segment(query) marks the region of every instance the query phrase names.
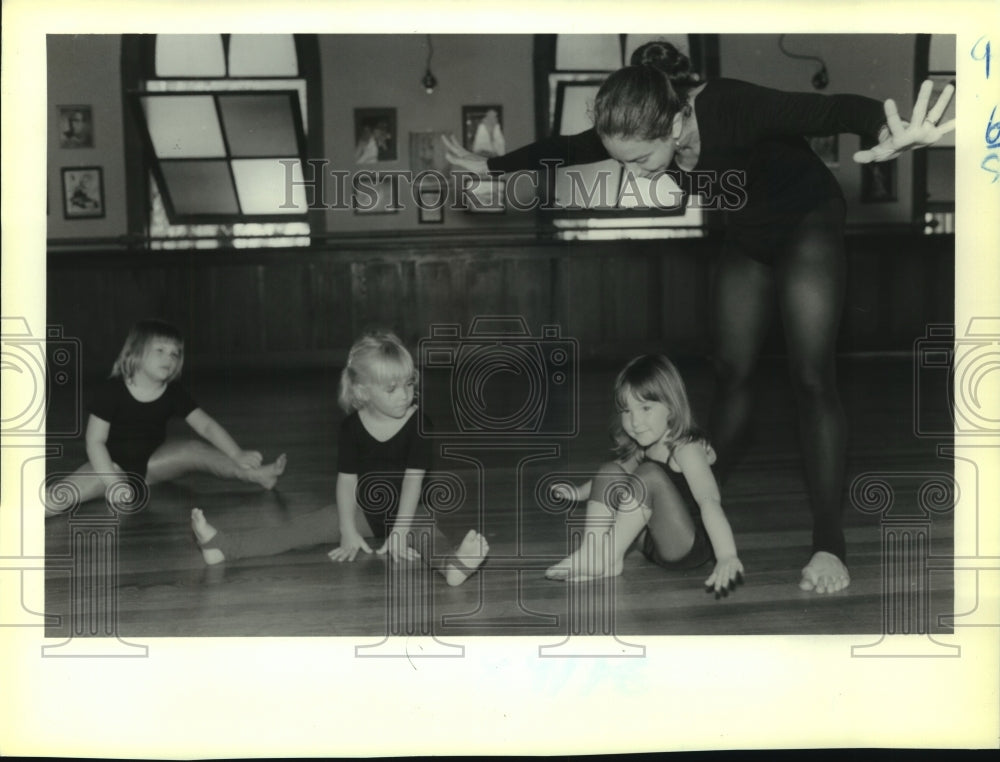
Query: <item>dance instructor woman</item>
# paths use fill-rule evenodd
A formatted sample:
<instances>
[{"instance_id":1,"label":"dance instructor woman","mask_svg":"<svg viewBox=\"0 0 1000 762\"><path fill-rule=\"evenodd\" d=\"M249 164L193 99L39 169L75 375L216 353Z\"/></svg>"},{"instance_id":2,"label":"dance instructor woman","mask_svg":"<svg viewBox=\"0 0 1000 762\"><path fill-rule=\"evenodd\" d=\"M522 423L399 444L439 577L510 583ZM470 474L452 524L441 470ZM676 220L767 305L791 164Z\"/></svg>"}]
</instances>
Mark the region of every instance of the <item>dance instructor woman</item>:
<instances>
[{"instance_id":1,"label":"dance instructor woman","mask_svg":"<svg viewBox=\"0 0 1000 762\"><path fill-rule=\"evenodd\" d=\"M543 159L578 165L613 158L635 175L651 178L666 172L683 190L731 200L734 171L742 189L735 207L726 212L726 233L713 278L713 361L716 374L716 399L713 407L711 438L720 458L716 467L723 479L746 432L752 405L751 376L776 301L782 317L796 401L805 476L813 522L812 557L802 572L800 588L828 594L849 586L842 512L842 493L846 467L846 423L835 381L835 348L845 289L845 198L835 178L803 138L850 132L876 141L873 148L855 153L855 162L887 161L907 150L932 144L953 128L953 121L937 125L954 91L950 84L928 112L932 82L923 82L909 125L900 119L893 101L880 102L863 96L783 92L732 79L703 80L691 70L689 59L667 42L651 42L635 50L630 65L608 76L595 98L592 129L573 136L554 136L489 160L465 150L453 139L446 138L447 158L456 166L479 173L541 168Z\"/></svg>"}]
</instances>

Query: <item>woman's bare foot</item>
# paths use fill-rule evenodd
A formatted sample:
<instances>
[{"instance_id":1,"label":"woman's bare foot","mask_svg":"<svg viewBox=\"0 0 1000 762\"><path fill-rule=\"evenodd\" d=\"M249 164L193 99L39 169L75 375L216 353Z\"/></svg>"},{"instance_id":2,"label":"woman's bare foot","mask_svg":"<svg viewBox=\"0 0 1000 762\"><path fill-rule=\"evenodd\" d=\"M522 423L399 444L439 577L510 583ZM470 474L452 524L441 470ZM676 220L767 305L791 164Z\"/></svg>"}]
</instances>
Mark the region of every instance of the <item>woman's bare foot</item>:
<instances>
[{"instance_id":1,"label":"woman's bare foot","mask_svg":"<svg viewBox=\"0 0 1000 762\"><path fill-rule=\"evenodd\" d=\"M222 563L225 559L223 552L217 548L205 548L204 544L210 541L216 535L218 530L208 523L202 512L199 508L193 508L191 514L191 525L197 541L201 547L201 551L204 559L207 564L212 565Z\"/></svg>"},{"instance_id":2,"label":"woman's bare foot","mask_svg":"<svg viewBox=\"0 0 1000 762\"><path fill-rule=\"evenodd\" d=\"M481 566L489 551L489 546L484 536L475 531L470 529L452 555L447 560L443 575L450 586L459 586Z\"/></svg>"},{"instance_id":3,"label":"woman's bare foot","mask_svg":"<svg viewBox=\"0 0 1000 762\"><path fill-rule=\"evenodd\" d=\"M287 464L287 456L283 452L273 463L251 470L249 477L251 481L256 482L265 489L269 490L273 489L276 484L278 479L283 473Z\"/></svg>"},{"instance_id":4,"label":"woman's bare foot","mask_svg":"<svg viewBox=\"0 0 1000 762\"><path fill-rule=\"evenodd\" d=\"M809 563L802 571L802 576L799 587L803 590L819 593L833 593L844 589L850 585L850 576L846 567L838 557L828 552L818 551L813 556Z\"/></svg>"}]
</instances>

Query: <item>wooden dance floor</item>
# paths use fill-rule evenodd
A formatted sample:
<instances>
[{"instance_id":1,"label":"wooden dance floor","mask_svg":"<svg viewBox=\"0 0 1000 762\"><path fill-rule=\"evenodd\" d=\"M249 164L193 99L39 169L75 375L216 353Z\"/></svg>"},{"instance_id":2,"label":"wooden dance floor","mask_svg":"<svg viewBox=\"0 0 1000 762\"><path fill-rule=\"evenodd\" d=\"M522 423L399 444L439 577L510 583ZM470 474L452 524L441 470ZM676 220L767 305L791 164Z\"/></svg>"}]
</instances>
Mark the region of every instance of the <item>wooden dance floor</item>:
<instances>
[{"instance_id":1,"label":"wooden dance floor","mask_svg":"<svg viewBox=\"0 0 1000 762\"><path fill-rule=\"evenodd\" d=\"M746 573L746 584L719 601L701 587L711 568L669 573L631 551L621 577L574 586L544 579L544 568L563 556L581 513L541 504L534 490L554 473L585 473L607 458L613 368L587 368L579 374L579 431L574 438L537 434L483 441L459 437L441 441L449 448L438 467L459 476L439 524L451 535L475 526L487 536L492 554L482 571L459 588L448 587L440 577L407 572L374 554L343 565L328 560L329 542L275 556L205 566L188 525L191 508L197 505L220 530L277 525L334 501L336 433L342 415L335 402L338 371L186 376L186 384L198 401L248 449L261 449L268 461L286 451L288 468L273 493L200 475L151 488L147 506L132 515L112 517L99 500L46 522L46 613L51 617L47 635L54 638L115 632L121 637L284 636L478 635L559 637L564 635L863 634L862 644L885 630L948 632L953 596L952 570L943 568L954 551L951 494L933 490L934 474L952 474L954 463L937 452L949 439L915 436L914 365L909 357L842 360L839 379L850 427L849 472L844 495L851 587L834 595L816 595L798 590L799 571L810 556L810 524L786 364L780 358L762 361L753 445L721 490ZM711 389L710 373L703 363L680 364L698 417L706 421ZM920 410L922 426L947 424L945 389L924 384L920 393L932 400ZM85 459L82 436L49 462L49 474L71 470ZM70 541L95 526L110 539L99 548ZM898 541L904 531L930 539L915 552ZM103 552L101 564L81 557ZM185 435L186 427L179 421L171 434ZM909 570L900 577L903 554Z\"/></svg>"}]
</instances>

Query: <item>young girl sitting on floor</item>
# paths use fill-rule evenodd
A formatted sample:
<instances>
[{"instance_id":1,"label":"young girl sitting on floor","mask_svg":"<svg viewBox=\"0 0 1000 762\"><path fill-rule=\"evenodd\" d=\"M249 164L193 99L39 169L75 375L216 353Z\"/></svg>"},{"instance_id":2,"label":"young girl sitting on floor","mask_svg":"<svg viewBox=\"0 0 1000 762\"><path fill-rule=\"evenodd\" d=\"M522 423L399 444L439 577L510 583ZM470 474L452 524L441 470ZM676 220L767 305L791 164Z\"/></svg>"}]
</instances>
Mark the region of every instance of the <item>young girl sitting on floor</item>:
<instances>
[{"instance_id":1,"label":"young girl sitting on floor","mask_svg":"<svg viewBox=\"0 0 1000 762\"><path fill-rule=\"evenodd\" d=\"M695 569L715 557L715 568L704 584L721 596L742 580L743 569L710 465L711 449L694 425L684 385L674 365L663 355L644 355L631 360L617 376L614 387L615 402L619 415L613 428L618 459L601 467L593 481L579 487L560 486L562 497L587 501L587 523L580 549L547 570L546 577L574 582L621 574L626 551L645 528L641 551L652 562L669 569ZM692 503L700 509L700 518L692 517Z\"/></svg>"},{"instance_id":2,"label":"young girl sitting on floor","mask_svg":"<svg viewBox=\"0 0 1000 762\"><path fill-rule=\"evenodd\" d=\"M222 426L201 409L178 381L183 364L183 339L176 327L158 320L143 320L133 326L107 380L94 390L88 406L89 416L85 438L88 461L69 476L49 486L46 492L46 517L56 515L78 504L104 495L106 490L124 479L143 479L147 485L174 479L188 472L201 471L223 478L255 483L267 489L273 488L286 465L286 455L263 467L261 452L243 450ZM189 440L166 442L167 423L174 416L183 418L191 428L207 441Z\"/></svg>"},{"instance_id":3,"label":"young girl sitting on floor","mask_svg":"<svg viewBox=\"0 0 1000 762\"><path fill-rule=\"evenodd\" d=\"M432 467L432 443L421 435L419 410L414 400L416 373L411 355L393 333L375 333L364 336L352 347L340 382L339 403L348 414L339 428L336 504L298 517L280 526L223 533L208 523L200 509L192 510L192 526L206 562L212 564L243 557L272 555L325 542L340 542L328 555L334 562L353 561L359 552L372 553L367 537L385 539L377 553L388 553L393 560L420 560L431 565L431 558L423 558L407 541L413 519L417 515L425 473ZM451 586L459 585L479 567L490 549L484 537L471 528L456 549L436 568ZM446 541L442 532L434 526L434 546ZM390 494L388 505L382 498ZM415 538L419 546L428 547Z\"/></svg>"}]
</instances>

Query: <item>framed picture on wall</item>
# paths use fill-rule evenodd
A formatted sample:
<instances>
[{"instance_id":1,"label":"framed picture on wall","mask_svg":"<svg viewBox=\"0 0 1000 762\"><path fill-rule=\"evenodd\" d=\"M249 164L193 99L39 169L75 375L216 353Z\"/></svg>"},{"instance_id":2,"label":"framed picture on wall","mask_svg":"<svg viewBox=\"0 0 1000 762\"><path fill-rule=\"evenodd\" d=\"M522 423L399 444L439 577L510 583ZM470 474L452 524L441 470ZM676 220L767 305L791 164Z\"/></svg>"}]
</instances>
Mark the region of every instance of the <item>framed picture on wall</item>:
<instances>
[{"instance_id":1,"label":"framed picture on wall","mask_svg":"<svg viewBox=\"0 0 1000 762\"><path fill-rule=\"evenodd\" d=\"M359 108L354 110L355 124L355 163L360 164L369 164L388 161L394 161L398 158L397 141L396 108Z\"/></svg>"},{"instance_id":2,"label":"framed picture on wall","mask_svg":"<svg viewBox=\"0 0 1000 762\"><path fill-rule=\"evenodd\" d=\"M402 207L399 202L399 187L398 178L381 178L373 171L357 173L354 179L353 205L354 213L359 215L392 214L398 213Z\"/></svg>"},{"instance_id":3,"label":"framed picture on wall","mask_svg":"<svg viewBox=\"0 0 1000 762\"><path fill-rule=\"evenodd\" d=\"M90 218L101 218L105 216L105 206L102 171L101 167L74 167L62 169L62 188L64 212L65 219Z\"/></svg>"},{"instance_id":4,"label":"framed picture on wall","mask_svg":"<svg viewBox=\"0 0 1000 762\"><path fill-rule=\"evenodd\" d=\"M812 149L827 166L834 167L838 166L839 162L839 135L828 135L826 136L815 136L807 139Z\"/></svg>"},{"instance_id":5,"label":"framed picture on wall","mask_svg":"<svg viewBox=\"0 0 1000 762\"><path fill-rule=\"evenodd\" d=\"M463 175L461 196L464 209L471 213L497 214L506 212L505 196L506 188L504 180L496 177L485 178Z\"/></svg>"},{"instance_id":6,"label":"framed picture on wall","mask_svg":"<svg viewBox=\"0 0 1000 762\"><path fill-rule=\"evenodd\" d=\"M410 168L415 177L422 172L434 171L446 176L450 168L445 156L445 151L441 136L446 133L438 131L430 131L426 132L409 132Z\"/></svg>"},{"instance_id":7,"label":"framed picture on wall","mask_svg":"<svg viewBox=\"0 0 1000 762\"><path fill-rule=\"evenodd\" d=\"M444 208L447 196L445 187L436 183L428 182L420 186L417 191L418 203L418 223L423 224L442 224L444 220Z\"/></svg>"},{"instance_id":8,"label":"framed picture on wall","mask_svg":"<svg viewBox=\"0 0 1000 762\"><path fill-rule=\"evenodd\" d=\"M59 146L64 149L89 148L94 147L94 130L92 108L88 105L57 105L59 132Z\"/></svg>"},{"instance_id":9,"label":"framed picture on wall","mask_svg":"<svg viewBox=\"0 0 1000 762\"><path fill-rule=\"evenodd\" d=\"M462 107L462 124L463 146L474 153L488 157L506 154L506 146L503 129L503 110L501 105L472 105Z\"/></svg>"},{"instance_id":10,"label":"framed picture on wall","mask_svg":"<svg viewBox=\"0 0 1000 762\"><path fill-rule=\"evenodd\" d=\"M887 162L873 162L861 165L861 203L885 203L897 201L897 164L893 161Z\"/></svg>"}]
</instances>

